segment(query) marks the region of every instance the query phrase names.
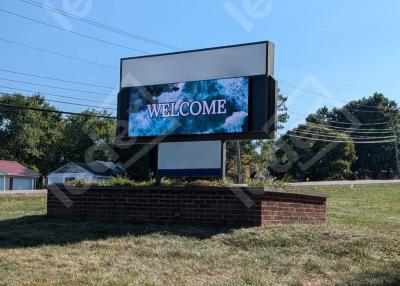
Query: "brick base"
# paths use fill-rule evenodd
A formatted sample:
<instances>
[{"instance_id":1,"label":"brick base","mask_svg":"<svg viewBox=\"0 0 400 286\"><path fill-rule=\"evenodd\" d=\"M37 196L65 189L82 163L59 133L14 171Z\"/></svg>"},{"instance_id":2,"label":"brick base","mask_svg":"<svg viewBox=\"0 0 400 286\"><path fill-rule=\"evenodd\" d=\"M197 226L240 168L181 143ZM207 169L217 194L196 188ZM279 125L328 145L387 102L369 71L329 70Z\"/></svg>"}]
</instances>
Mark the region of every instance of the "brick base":
<instances>
[{"instance_id":1,"label":"brick base","mask_svg":"<svg viewBox=\"0 0 400 286\"><path fill-rule=\"evenodd\" d=\"M139 222L170 223L208 224L219 225L258 226L271 224L292 223L321 223L325 222L326 206L326 198L324 197L286 192L267 191L263 188L237 188L215 187L178 187L173 189L158 187L129 188L125 187L93 187L87 188L67 187L58 185L48 187L47 211L48 217L67 218L83 218Z\"/></svg>"}]
</instances>

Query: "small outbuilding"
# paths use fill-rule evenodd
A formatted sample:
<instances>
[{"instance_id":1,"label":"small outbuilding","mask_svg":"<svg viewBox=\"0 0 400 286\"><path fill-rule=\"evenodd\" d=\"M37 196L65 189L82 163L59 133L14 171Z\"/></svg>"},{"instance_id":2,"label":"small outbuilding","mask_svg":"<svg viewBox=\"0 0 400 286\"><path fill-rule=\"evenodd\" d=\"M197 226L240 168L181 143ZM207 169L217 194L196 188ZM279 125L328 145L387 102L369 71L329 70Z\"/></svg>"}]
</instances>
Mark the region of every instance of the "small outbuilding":
<instances>
[{"instance_id":1,"label":"small outbuilding","mask_svg":"<svg viewBox=\"0 0 400 286\"><path fill-rule=\"evenodd\" d=\"M75 180L81 180L79 179L94 181L111 178L112 176L116 176L124 173L124 168L120 164L116 164L112 162L95 161L88 164L80 163L69 163L54 171L48 175L47 180L47 185L59 184L63 184L68 181Z\"/></svg>"},{"instance_id":2,"label":"small outbuilding","mask_svg":"<svg viewBox=\"0 0 400 286\"><path fill-rule=\"evenodd\" d=\"M36 189L36 184L37 180L41 175L31 170L19 163L15 161L10 161L0 160L0 190L32 190Z\"/></svg>"}]
</instances>

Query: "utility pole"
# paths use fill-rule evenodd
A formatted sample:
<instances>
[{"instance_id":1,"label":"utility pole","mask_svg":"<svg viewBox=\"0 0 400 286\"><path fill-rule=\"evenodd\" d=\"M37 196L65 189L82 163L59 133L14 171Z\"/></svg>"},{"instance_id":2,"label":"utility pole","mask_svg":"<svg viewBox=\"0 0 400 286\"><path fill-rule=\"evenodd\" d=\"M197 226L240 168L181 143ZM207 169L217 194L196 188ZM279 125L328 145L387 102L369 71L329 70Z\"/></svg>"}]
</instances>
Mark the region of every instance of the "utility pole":
<instances>
[{"instance_id":1,"label":"utility pole","mask_svg":"<svg viewBox=\"0 0 400 286\"><path fill-rule=\"evenodd\" d=\"M237 183L240 184L242 183L241 163L241 155L240 144L240 140L237 140L236 145L237 164Z\"/></svg>"},{"instance_id":2,"label":"utility pole","mask_svg":"<svg viewBox=\"0 0 400 286\"><path fill-rule=\"evenodd\" d=\"M397 174L397 178L400 178L400 165L399 158L398 141L397 123L397 119L395 122L392 116L391 118L391 123L393 130L393 134L395 138L394 144L395 154L396 162Z\"/></svg>"}]
</instances>

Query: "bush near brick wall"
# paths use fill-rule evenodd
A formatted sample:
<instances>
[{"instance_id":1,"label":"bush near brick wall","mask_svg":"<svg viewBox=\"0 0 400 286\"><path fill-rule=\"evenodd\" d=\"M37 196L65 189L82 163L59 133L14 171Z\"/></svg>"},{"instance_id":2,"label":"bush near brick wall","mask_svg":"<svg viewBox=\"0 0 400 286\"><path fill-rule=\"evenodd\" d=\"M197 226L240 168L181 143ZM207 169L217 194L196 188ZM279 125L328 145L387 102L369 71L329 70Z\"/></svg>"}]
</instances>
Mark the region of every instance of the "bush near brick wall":
<instances>
[{"instance_id":1,"label":"bush near brick wall","mask_svg":"<svg viewBox=\"0 0 400 286\"><path fill-rule=\"evenodd\" d=\"M58 185L48 187L47 213L49 217L66 218L83 218L139 222L170 223L208 224L217 225L258 226L262 225L288 223L321 223L325 222L326 206L326 198L324 197L284 192L266 191L262 188L195 187L178 187L174 188L156 187L93 187L87 188L67 187Z\"/></svg>"}]
</instances>

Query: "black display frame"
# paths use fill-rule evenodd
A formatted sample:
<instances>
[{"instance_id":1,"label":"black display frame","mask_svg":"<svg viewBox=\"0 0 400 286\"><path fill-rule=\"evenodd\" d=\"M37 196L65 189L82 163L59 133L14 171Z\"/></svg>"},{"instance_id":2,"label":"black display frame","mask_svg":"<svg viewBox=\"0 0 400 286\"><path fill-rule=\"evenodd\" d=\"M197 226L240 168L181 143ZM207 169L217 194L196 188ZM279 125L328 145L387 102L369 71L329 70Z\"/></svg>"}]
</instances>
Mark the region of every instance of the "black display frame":
<instances>
[{"instance_id":1,"label":"black display frame","mask_svg":"<svg viewBox=\"0 0 400 286\"><path fill-rule=\"evenodd\" d=\"M157 144L161 142L178 142L201 141L251 140L260 139L276 139L277 121L277 81L273 78L274 68L274 46L272 42L267 41L219 47L162 54L125 58L121 59L120 72L120 91L118 95L118 106L117 115L118 121L116 141L116 145L153 144ZM263 43L267 45L266 68L266 74L250 76L242 76L249 79L248 106L249 110L247 132L235 133L192 134L188 135L166 135L152 136L130 137L128 134L129 125L126 116L129 116L127 112L128 108L123 95L124 90L131 87L121 88L122 78L122 61L125 60L150 57L154 57L211 50L236 47L259 44Z\"/></svg>"}]
</instances>

